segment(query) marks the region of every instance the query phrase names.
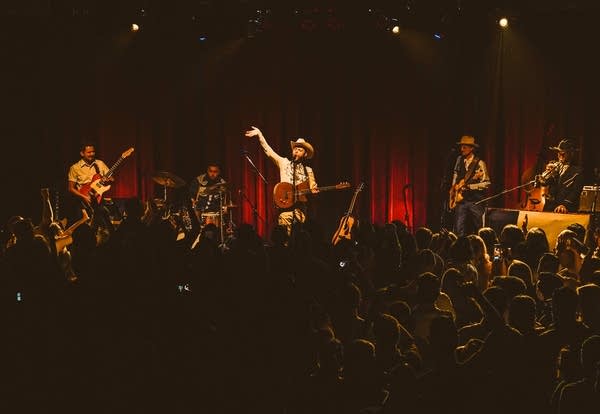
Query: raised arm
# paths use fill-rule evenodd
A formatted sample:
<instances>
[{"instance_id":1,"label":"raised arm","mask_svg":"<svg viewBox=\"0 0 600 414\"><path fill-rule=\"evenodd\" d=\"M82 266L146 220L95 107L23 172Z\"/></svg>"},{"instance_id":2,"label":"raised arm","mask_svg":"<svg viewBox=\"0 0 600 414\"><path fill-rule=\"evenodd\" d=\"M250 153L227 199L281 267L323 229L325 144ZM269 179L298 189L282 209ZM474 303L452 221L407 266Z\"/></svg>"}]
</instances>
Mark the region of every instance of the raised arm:
<instances>
[{"instance_id":1,"label":"raised arm","mask_svg":"<svg viewBox=\"0 0 600 414\"><path fill-rule=\"evenodd\" d=\"M257 136L260 144L264 151L266 155L274 161L277 165L281 165L282 163L287 161L287 158L281 156L274 151L267 142L264 136L260 130L252 125L251 130L245 131L245 137L251 138Z\"/></svg>"}]
</instances>

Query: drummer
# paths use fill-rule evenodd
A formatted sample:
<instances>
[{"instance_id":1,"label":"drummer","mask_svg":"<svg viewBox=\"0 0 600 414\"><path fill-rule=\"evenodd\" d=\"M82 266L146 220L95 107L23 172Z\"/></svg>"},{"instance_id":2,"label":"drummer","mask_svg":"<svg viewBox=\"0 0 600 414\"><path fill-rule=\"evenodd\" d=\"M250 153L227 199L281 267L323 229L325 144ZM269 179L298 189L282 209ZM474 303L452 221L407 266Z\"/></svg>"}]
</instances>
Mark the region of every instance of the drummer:
<instances>
[{"instance_id":1,"label":"drummer","mask_svg":"<svg viewBox=\"0 0 600 414\"><path fill-rule=\"evenodd\" d=\"M200 221L203 224L215 223L219 216L221 206L224 201L226 186L226 182L221 175L221 167L216 163L209 163L205 173L198 176L190 182L189 193L194 210Z\"/></svg>"}]
</instances>

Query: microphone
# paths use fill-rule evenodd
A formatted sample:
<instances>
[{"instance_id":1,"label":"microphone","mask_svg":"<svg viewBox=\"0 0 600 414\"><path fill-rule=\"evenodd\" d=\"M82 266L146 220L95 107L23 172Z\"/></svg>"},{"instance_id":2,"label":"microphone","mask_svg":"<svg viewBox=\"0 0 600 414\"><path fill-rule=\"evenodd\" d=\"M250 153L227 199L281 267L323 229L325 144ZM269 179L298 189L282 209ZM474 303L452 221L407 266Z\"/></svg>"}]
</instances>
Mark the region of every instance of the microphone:
<instances>
[{"instance_id":1,"label":"microphone","mask_svg":"<svg viewBox=\"0 0 600 414\"><path fill-rule=\"evenodd\" d=\"M248 151L244 149L240 150L241 155L245 155L249 154L249 151Z\"/></svg>"}]
</instances>

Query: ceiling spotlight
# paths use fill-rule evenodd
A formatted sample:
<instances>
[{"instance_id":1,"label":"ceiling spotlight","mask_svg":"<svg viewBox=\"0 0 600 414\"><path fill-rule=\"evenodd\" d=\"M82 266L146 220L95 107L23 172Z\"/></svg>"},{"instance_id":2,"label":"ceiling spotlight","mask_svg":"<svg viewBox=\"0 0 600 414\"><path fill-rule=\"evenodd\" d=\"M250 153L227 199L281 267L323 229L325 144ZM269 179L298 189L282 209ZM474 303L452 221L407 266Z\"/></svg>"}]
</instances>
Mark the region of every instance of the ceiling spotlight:
<instances>
[{"instance_id":1,"label":"ceiling spotlight","mask_svg":"<svg viewBox=\"0 0 600 414\"><path fill-rule=\"evenodd\" d=\"M498 20L499 27L500 26L502 28L507 28L508 26L508 18L504 17L503 17Z\"/></svg>"},{"instance_id":2,"label":"ceiling spotlight","mask_svg":"<svg viewBox=\"0 0 600 414\"><path fill-rule=\"evenodd\" d=\"M131 25L131 30L132 32L136 32L139 31L140 28L138 24L134 23L132 24Z\"/></svg>"}]
</instances>

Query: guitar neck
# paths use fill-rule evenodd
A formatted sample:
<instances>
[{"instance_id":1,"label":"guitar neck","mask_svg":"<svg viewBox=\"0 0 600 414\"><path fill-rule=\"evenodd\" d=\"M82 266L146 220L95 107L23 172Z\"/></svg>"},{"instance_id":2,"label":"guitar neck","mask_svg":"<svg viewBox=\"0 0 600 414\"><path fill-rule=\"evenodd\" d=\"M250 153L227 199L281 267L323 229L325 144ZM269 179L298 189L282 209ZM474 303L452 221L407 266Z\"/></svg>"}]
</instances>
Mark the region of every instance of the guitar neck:
<instances>
[{"instance_id":1,"label":"guitar neck","mask_svg":"<svg viewBox=\"0 0 600 414\"><path fill-rule=\"evenodd\" d=\"M339 187L336 185L333 185L329 186L317 187L316 189L320 191L328 191L337 189ZM313 190L309 189L304 189L296 191L298 192L295 193L298 195L300 195L309 193Z\"/></svg>"},{"instance_id":2,"label":"guitar neck","mask_svg":"<svg viewBox=\"0 0 600 414\"><path fill-rule=\"evenodd\" d=\"M361 183L357 188L355 191L348 210L346 214L346 216L350 216L352 213L353 212L355 203L360 192L364 187L364 183Z\"/></svg>"},{"instance_id":3,"label":"guitar neck","mask_svg":"<svg viewBox=\"0 0 600 414\"><path fill-rule=\"evenodd\" d=\"M351 201L351 203L348 210L346 214L346 216L350 216L352 213L353 212L355 203L358 195L358 191L357 193L356 191Z\"/></svg>"},{"instance_id":4,"label":"guitar neck","mask_svg":"<svg viewBox=\"0 0 600 414\"><path fill-rule=\"evenodd\" d=\"M102 178L108 178L112 176L114 172L124 160L125 159L122 155L113 165Z\"/></svg>"},{"instance_id":5,"label":"guitar neck","mask_svg":"<svg viewBox=\"0 0 600 414\"><path fill-rule=\"evenodd\" d=\"M82 213L83 217L74 223L65 230L64 233L66 235L72 236L73 232L81 225L85 223L90 219L88 214L86 210L82 208Z\"/></svg>"}]
</instances>

